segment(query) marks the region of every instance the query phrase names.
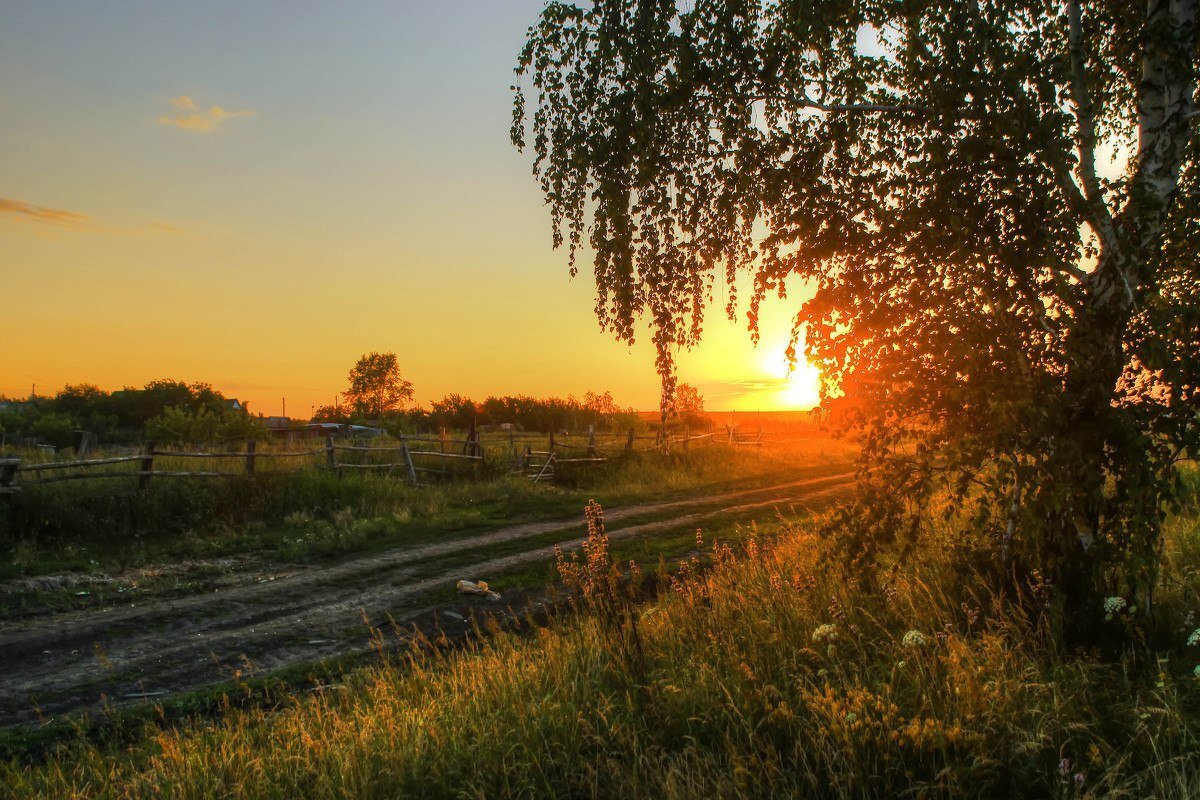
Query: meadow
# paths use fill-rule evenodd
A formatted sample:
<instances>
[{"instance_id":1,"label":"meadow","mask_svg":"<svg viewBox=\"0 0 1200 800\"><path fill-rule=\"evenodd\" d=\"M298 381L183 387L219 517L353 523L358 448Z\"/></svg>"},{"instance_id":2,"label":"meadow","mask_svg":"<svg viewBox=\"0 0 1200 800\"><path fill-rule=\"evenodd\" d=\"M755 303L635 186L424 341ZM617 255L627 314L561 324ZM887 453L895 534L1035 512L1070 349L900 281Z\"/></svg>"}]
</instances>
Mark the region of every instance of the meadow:
<instances>
[{"instance_id":1,"label":"meadow","mask_svg":"<svg viewBox=\"0 0 1200 800\"><path fill-rule=\"evenodd\" d=\"M14 761L0 768L0 795L15 797L616 797L787 797L1182 798L1200 795L1200 476L1188 469L1184 502L1168 521L1165 563L1151 624L1135 624L1129 601L1095 609L1104 635L1085 646L1068 645L1051 611L1055 589L1032 574L1015 591L965 565L981 562L996 544L975 532L966 514L932 515L910 550L892 552L868 571L834 557L838 537L850 534L832 513L795 515L769 530L740 529L740 544L704 539L671 568L644 564L632 570L594 517L583 559L560 556L557 583L574 610L511 632L480 619L476 635L453 649L422 638L398 656L380 645L381 663L353 671L328 691L282 695L269 707L236 708L182 723L150 720L131 738L62 742L37 764Z\"/></svg>"},{"instance_id":2,"label":"meadow","mask_svg":"<svg viewBox=\"0 0 1200 800\"><path fill-rule=\"evenodd\" d=\"M625 456L620 450L624 435L599 444L612 447L613 460L590 468L560 469L556 481L536 483L512 470L510 437L501 434L486 442L489 457L483 464L456 466L457 474L413 488L398 474L348 469L335 471L323 468L324 454L305 460L260 458L255 474L201 479L157 478L142 490L137 487L134 463L126 466L129 476L38 485L34 482L0 502L0 579L36 576L65 571L119 571L153 563L254 553L287 560L316 559L419 542L510 523L577 515L588 499L598 497L608 504L624 504L850 469L853 447L812 422L769 429L777 441L760 447L706 446L664 455L639 441L640 451ZM207 468L240 470L245 455L234 452ZM189 466L184 460L158 456L155 467L170 470ZM363 462L369 454L350 454Z\"/></svg>"}]
</instances>

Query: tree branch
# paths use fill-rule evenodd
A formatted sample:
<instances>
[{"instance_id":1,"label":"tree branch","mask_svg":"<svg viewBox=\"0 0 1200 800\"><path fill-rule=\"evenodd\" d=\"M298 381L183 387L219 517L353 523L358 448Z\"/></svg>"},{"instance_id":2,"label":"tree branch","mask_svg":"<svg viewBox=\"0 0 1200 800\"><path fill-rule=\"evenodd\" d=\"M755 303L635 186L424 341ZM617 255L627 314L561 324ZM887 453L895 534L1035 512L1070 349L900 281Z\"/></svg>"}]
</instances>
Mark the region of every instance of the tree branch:
<instances>
[{"instance_id":1,"label":"tree branch","mask_svg":"<svg viewBox=\"0 0 1200 800\"><path fill-rule=\"evenodd\" d=\"M778 100L791 103L803 108L827 113L860 112L880 112L887 113L927 111L924 107L902 104L855 103L847 104L827 104L812 99L806 94L802 93L798 95L786 94L762 95L751 97L752 100Z\"/></svg>"},{"instance_id":2,"label":"tree branch","mask_svg":"<svg viewBox=\"0 0 1200 800\"><path fill-rule=\"evenodd\" d=\"M924 107L900 104L853 103L849 104L827 104L814 100L805 94L788 94L726 95L707 93L695 95L692 99L702 101L727 101L750 102L775 100L790 103L802 109L807 109L827 113L901 113L927 111Z\"/></svg>"},{"instance_id":3,"label":"tree branch","mask_svg":"<svg viewBox=\"0 0 1200 800\"><path fill-rule=\"evenodd\" d=\"M1097 176L1095 163L1096 131L1095 113L1088 86L1088 73L1083 39L1080 0L1068 0L1067 7L1070 58L1072 71L1072 93L1074 101L1074 112L1079 130L1079 172L1086 204L1088 219L1106 248L1115 248L1117 244L1114 223Z\"/></svg>"}]
</instances>

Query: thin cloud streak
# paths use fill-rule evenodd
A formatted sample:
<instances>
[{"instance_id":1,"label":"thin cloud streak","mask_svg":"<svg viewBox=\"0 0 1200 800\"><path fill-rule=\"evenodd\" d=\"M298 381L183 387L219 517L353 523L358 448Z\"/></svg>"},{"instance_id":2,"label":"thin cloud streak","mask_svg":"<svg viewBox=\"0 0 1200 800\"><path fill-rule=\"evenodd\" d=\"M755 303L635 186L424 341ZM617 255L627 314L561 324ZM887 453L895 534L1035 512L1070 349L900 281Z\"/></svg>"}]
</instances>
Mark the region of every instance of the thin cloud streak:
<instances>
[{"instance_id":1,"label":"thin cloud streak","mask_svg":"<svg viewBox=\"0 0 1200 800\"><path fill-rule=\"evenodd\" d=\"M215 104L206 112L198 109L194 100L189 95L181 95L167 101L170 105L184 113L172 115L161 115L156 120L160 124L199 134L213 133L228 119L253 116L256 112L248 109L229 111Z\"/></svg>"},{"instance_id":2,"label":"thin cloud streak","mask_svg":"<svg viewBox=\"0 0 1200 800\"><path fill-rule=\"evenodd\" d=\"M107 225L87 213L39 206L24 201L0 197L0 220L7 219L19 225L27 224L37 227L64 229L71 232L135 237L150 234L182 235L184 231L179 227L163 221L153 221L129 225ZM46 236L49 232L36 233L40 237Z\"/></svg>"},{"instance_id":3,"label":"thin cloud streak","mask_svg":"<svg viewBox=\"0 0 1200 800\"><path fill-rule=\"evenodd\" d=\"M92 216L79 212L38 206L19 200L0 198L0 214L11 215L11 219L79 230L87 229L95 225Z\"/></svg>"}]
</instances>

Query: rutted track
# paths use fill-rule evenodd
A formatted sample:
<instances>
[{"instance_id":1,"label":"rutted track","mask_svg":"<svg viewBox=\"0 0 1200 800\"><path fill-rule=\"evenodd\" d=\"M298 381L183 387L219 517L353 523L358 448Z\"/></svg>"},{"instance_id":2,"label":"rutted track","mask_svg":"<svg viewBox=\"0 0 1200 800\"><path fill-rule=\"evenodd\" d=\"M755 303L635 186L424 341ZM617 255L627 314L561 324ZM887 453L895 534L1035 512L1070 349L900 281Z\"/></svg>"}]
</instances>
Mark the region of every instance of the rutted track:
<instances>
[{"instance_id":1,"label":"rutted track","mask_svg":"<svg viewBox=\"0 0 1200 800\"><path fill-rule=\"evenodd\" d=\"M459 577L483 577L548 559L554 550L543 541L560 532L559 548L570 550L580 547L580 519L512 525L468 537L397 549L306 569L275 579L172 600L152 600L134 606L62 613L21 623L0 624L0 727L32 721L36 713L55 714L98 706L103 698L116 705L133 695L151 694L157 699L219 683L248 662L266 671L363 650L367 638L361 618L382 619L386 614L413 603L428 593L451 586ZM779 506L815 507L843 496L852 476L840 474L753 489L679 500L605 509L609 538L616 540L694 525L714 516L745 515ZM679 513L639 524L635 520L674 511ZM516 543L531 539L542 540L523 549Z\"/></svg>"}]
</instances>

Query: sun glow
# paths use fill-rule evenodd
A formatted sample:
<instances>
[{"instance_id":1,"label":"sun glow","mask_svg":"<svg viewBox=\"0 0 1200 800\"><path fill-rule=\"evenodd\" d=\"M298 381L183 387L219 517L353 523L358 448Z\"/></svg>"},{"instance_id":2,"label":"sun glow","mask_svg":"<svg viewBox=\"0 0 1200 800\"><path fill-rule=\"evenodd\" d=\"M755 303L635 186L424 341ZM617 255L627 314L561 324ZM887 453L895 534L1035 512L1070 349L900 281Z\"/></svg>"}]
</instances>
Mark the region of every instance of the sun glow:
<instances>
[{"instance_id":1,"label":"sun glow","mask_svg":"<svg viewBox=\"0 0 1200 800\"><path fill-rule=\"evenodd\" d=\"M779 410L807 410L820 404L820 378L818 370L801 357L794 366L789 363L784 353L776 351L765 357L765 372L780 381L780 387L775 392L774 402Z\"/></svg>"}]
</instances>

